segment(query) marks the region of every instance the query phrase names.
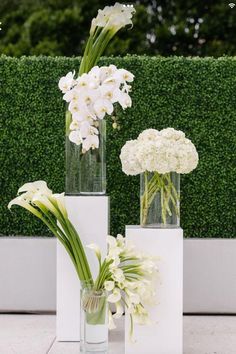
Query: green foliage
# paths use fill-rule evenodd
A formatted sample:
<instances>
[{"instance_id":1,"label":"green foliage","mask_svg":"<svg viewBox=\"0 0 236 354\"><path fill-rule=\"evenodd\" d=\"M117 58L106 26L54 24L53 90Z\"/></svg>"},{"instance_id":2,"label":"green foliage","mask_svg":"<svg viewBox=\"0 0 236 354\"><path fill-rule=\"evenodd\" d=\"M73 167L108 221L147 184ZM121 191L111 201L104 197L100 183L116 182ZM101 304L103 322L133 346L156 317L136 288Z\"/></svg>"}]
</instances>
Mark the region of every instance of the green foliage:
<instances>
[{"instance_id":1,"label":"green foliage","mask_svg":"<svg viewBox=\"0 0 236 354\"><path fill-rule=\"evenodd\" d=\"M111 230L113 234L124 231L124 224L139 224L139 177L129 177L122 173L119 158L120 149L127 140L136 138L141 131L147 128L161 129L169 126L183 130L196 146L199 153L200 160L198 168L190 174L181 177L181 224L185 231L185 237L235 237L235 221L236 199L234 194L236 167L233 161L234 157L236 122L236 62L234 58L174 58L128 56L124 58L103 58L100 64L113 63L119 67L124 67L135 74L132 96L134 107L125 111L119 110L118 115L121 126L121 131L112 130L111 119L108 119L107 163L108 183L108 193L111 198ZM50 188L57 192L64 191L65 170L64 151L64 120L65 106L60 92L57 86L59 78L68 72L79 67L79 58L24 57L19 59L2 56L0 60L0 114L2 126L1 147L1 190L2 200L0 212L0 227L2 235L49 235L42 225L23 209L15 208L11 214L7 209L7 204L16 194L17 190L23 183L39 179L46 180Z\"/></svg>"},{"instance_id":2,"label":"green foliage","mask_svg":"<svg viewBox=\"0 0 236 354\"><path fill-rule=\"evenodd\" d=\"M130 3L133 3L136 9L132 31L122 30L107 51L107 55L145 54L152 55L190 55L209 56L236 55L236 11L228 6L228 2L220 0L201 1L189 0L160 0L156 1L146 0L141 1L135 0ZM55 56L59 55L72 56L82 55L85 41L88 36L91 19L96 15L99 8L114 4L114 0L4 0L0 0L0 18L2 30L0 34L0 53L12 56L31 55L48 55ZM127 0L118 0L122 3L127 3Z\"/></svg>"}]
</instances>

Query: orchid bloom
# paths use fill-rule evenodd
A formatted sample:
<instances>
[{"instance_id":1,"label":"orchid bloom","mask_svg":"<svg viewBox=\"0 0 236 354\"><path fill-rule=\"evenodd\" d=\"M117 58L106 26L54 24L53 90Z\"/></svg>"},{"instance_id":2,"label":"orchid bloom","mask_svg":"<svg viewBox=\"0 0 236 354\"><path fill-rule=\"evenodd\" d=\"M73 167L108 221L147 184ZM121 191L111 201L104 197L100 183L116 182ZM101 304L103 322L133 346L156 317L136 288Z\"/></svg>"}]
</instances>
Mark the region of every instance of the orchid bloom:
<instances>
[{"instance_id":1,"label":"orchid bloom","mask_svg":"<svg viewBox=\"0 0 236 354\"><path fill-rule=\"evenodd\" d=\"M98 67L97 63L104 51L106 47L120 29L128 25L132 26L132 20L135 10L133 6L116 3L112 6L105 6L104 9L98 11L97 17L92 20L90 31L90 35L86 45L84 54L82 58L77 79L74 72L70 72L61 78L58 85L63 94L63 98L68 104L68 109L66 115L66 133L72 143L78 145L82 144L82 152L84 153L91 149L95 149L99 147L99 139L96 137L91 137L92 134L88 130L80 136L77 134L69 134L75 131L83 129L74 121L82 122L88 120L91 126L97 127L97 120L101 120L114 112L114 104L119 103L123 109L131 107L132 101L129 95L131 88L130 83L134 80L134 75L125 69L118 69L113 65ZM115 121L112 125L114 129L120 128Z\"/></svg>"}]
</instances>

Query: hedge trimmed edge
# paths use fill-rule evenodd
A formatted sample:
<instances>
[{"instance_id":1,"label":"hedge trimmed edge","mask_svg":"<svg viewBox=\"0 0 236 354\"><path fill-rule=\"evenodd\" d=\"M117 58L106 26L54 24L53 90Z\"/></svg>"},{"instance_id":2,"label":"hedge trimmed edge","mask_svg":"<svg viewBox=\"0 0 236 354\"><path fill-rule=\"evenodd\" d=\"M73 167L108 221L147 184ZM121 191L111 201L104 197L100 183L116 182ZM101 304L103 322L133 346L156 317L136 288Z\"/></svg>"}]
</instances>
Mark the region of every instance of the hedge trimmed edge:
<instances>
[{"instance_id":1,"label":"hedge trimmed edge","mask_svg":"<svg viewBox=\"0 0 236 354\"><path fill-rule=\"evenodd\" d=\"M236 59L228 57L216 58L150 57L128 56L124 58L103 58L99 65L111 63L129 70L135 74L132 96L134 106L126 111L118 110L121 131L113 130L108 118L107 161L108 187L107 191L111 198L111 234L122 233L126 224L139 224L139 177L127 177L121 170L119 158L120 150L126 140L133 139L143 130L147 128L161 129L168 126L183 130L196 146L199 153L200 160L198 168L192 173L181 177L181 223L186 237L222 237L229 238L236 237L235 216L236 205L235 186L236 166L235 161L236 101ZM65 168L64 153L64 115L65 107L58 86L58 81L60 77L79 66L79 58L23 57L19 59L2 56L0 60L0 117L2 125L1 134L1 188L0 227L1 235L50 235L41 223L19 208L10 213L7 208L8 202L14 197L19 186L26 182L39 179L46 180L50 188L57 192L64 191Z\"/></svg>"}]
</instances>

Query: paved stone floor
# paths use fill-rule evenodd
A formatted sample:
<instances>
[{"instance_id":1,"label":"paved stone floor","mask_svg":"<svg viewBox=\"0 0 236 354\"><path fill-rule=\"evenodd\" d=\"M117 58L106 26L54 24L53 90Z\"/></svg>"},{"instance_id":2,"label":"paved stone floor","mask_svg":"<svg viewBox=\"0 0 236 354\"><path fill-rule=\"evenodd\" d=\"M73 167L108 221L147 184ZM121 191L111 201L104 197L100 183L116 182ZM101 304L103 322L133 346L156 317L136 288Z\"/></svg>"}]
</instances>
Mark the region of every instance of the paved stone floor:
<instances>
[{"instance_id":1,"label":"paved stone floor","mask_svg":"<svg viewBox=\"0 0 236 354\"><path fill-rule=\"evenodd\" d=\"M0 317L0 354L79 354L79 343L57 343L55 336L55 332L56 320L55 315L14 315L2 314ZM236 354L236 316L184 316L184 354ZM123 329L123 320L121 320L117 329L110 333L110 343L109 354L124 354L124 349L123 340L124 336Z\"/></svg>"}]
</instances>

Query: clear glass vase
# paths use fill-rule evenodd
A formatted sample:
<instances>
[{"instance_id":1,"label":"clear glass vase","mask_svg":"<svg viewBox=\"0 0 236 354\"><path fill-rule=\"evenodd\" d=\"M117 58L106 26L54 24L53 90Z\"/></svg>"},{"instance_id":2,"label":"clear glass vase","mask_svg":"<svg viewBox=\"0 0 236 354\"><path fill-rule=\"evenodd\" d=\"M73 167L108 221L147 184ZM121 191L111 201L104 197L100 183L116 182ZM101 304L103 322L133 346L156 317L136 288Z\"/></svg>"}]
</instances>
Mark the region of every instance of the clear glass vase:
<instances>
[{"instance_id":1,"label":"clear glass vase","mask_svg":"<svg viewBox=\"0 0 236 354\"><path fill-rule=\"evenodd\" d=\"M157 172L150 172L146 171L141 174L140 183L140 223L142 227L157 228L171 228L178 227L180 222L180 175L173 172L165 174L160 174Z\"/></svg>"},{"instance_id":2,"label":"clear glass vase","mask_svg":"<svg viewBox=\"0 0 236 354\"><path fill-rule=\"evenodd\" d=\"M81 339L80 344L80 351L83 353L107 353L108 349L108 311L107 292L103 290L95 291L92 287L88 286L88 287L81 287L80 326L80 335Z\"/></svg>"},{"instance_id":3,"label":"clear glass vase","mask_svg":"<svg viewBox=\"0 0 236 354\"><path fill-rule=\"evenodd\" d=\"M99 122L99 148L95 149L91 149L83 154L82 150L82 146L80 145L73 144L66 135L66 184L65 191L67 195L104 195L106 192L106 123L104 119Z\"/></svg>"}]
</instances>

